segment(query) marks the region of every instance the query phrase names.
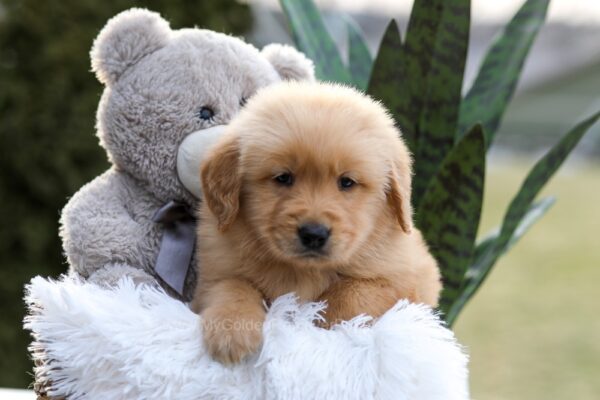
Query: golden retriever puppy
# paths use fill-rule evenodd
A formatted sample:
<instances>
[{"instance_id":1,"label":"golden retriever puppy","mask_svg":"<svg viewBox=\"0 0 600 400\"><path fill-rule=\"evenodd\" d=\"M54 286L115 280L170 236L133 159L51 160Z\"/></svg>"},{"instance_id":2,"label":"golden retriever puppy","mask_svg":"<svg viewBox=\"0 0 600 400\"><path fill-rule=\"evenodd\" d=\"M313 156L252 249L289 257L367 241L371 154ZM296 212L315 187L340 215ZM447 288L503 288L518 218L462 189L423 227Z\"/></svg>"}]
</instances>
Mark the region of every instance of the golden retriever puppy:
<instances>
[{"instance_id":1,"label":"golden retriever puppy","mask_svg":"<svg viewBox=\"0 0 600 400\"><path fill-rule=\"evenodd\" d=\"M201 168L204 199L200 212L198 251L200 256L199 279L192 307L197 312L202 313L204 341L213 357L225 363L236 362L259 348L262 340L262 326L265 316L265 303L292 291L303 301L327 300L326 326L364 313L378 318L400 299L436 306L441 287L439 271L420 234L413 226L411 206L411 158L392 119L381 105L353 89L337 85L313 83L281 83L264 89L255 95L229 126L224 138L212 149Z\"/></svg>"}]
</instances>

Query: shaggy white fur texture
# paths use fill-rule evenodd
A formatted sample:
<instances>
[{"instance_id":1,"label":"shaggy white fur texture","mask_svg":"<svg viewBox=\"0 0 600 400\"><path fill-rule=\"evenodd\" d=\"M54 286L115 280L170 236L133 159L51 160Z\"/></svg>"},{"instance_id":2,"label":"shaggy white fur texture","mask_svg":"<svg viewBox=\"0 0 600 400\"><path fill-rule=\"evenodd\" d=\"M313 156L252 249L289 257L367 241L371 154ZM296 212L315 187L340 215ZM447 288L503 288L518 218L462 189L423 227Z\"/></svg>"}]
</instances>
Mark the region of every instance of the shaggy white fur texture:
<instances>
[{"instance_id":1,"label":"shaggy white fur texture","mask_svg":"<svg viewBox=\"0 0 600 400\"><path fill-rule=\"evenodd\" d=\"M364 326L370 318L360 317L329 330L316 327L312 324L324 307L321 303L299 304L291 294L276 300L270 308L264 330L265 341L260 354L236 366L226 367L212 360L202 347L199 318L182 303L171 298L160 290L146 285L136 287L130 279L123 279L115 289L109 289L72 279L53 281L37 277L28 285L26 299L31 310L24 325L35 337L34 347L45 353L33 352L46 361L43 372L53 383L51 396L66 395L71 399L87 398L94 399L376 399L460 400L468 399L466 357L450 330L446 329L430 309L402 301L371 326Z\"/></svg>"}]
</instances>

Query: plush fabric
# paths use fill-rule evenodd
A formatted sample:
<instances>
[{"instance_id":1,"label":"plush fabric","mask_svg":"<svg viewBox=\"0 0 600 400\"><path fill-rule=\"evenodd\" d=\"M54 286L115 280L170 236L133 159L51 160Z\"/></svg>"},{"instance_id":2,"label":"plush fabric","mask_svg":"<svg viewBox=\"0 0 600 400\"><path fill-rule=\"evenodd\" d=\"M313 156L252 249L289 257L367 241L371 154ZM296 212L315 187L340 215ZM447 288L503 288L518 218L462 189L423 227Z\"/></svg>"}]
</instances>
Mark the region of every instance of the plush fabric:
<instances>
[{"instance_id":1,"label":"plush fabric","mask_svg":"<svg viewBox=\"0 0 600 400\"><path fill-rule=\"evenodd\" d=\"M198 199L181 184L176 166L178 146L189 135L219 125L226 125L240 109L247 98L260 88L283 79L314 79L313 64L301 53L288 46L270 44L262 52L238 38L202 29L172 30L167 22L156 13L141 9L131 9L118 14L109 21L95 40L91 53L92 69L105 87L97 112L97 135L113 166L106 172L79 190L70 200L62 212L60 233L71 273L101 284L110 284L129 271L136 281L155 282L154 268L162 236L162 226L152 222L152 216L160 207L173 200L185 203L193 209ZM187 276L183 299L189 299L196 281L194 269ZM198 117L202 107L210 107L215 113L209 121Z\"/></svg>"},{"instance_id":2,"label":"plush fabric","mask_svg":"<svg viewBox=\"0 0 600 400\"><path fill-rule=\"evenodd\" d=\"M26 301L30 310L24 326L35 335L32 350L38 369L35 374L51 382L49 395L66 396L70 399L283 399L327 399L468 400L466 357L450 330L446 329L430 309L402 301L369 327L367 317L359 317L330 331L315 327L312 323L323 308L322 303L298 304L292 294L279 298L270 307L264 329L264 343L260 353L238 365L226 367L212 360L204 351L201 340L200 320L187 306L150 285L136 285L128 278L121 279L111 290L72 278L54 282L37 277L27 287Z\"/></svg>"}]
</instances>

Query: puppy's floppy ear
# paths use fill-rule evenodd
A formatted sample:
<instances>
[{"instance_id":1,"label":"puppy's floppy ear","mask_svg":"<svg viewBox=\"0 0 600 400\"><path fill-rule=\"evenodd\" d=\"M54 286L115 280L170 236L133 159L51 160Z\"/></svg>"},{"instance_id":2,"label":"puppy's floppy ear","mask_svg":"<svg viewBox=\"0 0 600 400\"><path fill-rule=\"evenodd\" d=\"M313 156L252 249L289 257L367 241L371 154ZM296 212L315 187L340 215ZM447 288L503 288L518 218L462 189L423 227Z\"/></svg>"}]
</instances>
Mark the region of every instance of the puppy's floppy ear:
<instances>
[{"instance_id":1,"label":"puppy's floppy ear","mask_svg":"<svg viewBox=\"0 0 600 400\"><path fill-rule=\"evenodd\" d=\"M218 227L220 231L225 231L235 220L239 211L239 201L241 189L241 179L239 162L240 157L239 140L236 136L229 135L214 147L206 160L202 163L201 170L202 191L207 205L210 210L217 219L218 223Z\"/></svg>"},{"instance_id":2,"label":"puppy's floppy ear","mask_svg":"<svg viewBox=\"0 0 600 400\"><path fill-rule=\"evenodd\" d=\"M388 179L387 198L388 203L393 211L403 231L408 234L412 232L413 226L411 199L411 189L412 173L411 166L412 162L409 152L402 143L401 146L394 146L395 152Z\"/></svg>"},{"instance_id":3,"label":"puppy's floppy ear","mask_svg":"<svg viewBox=\"0 0 600 400\"><path fill-rule=\"evenodd\" d=\"M302 80L315 81L314 70L314 63L302 53L290 46L278 44L269 44L262 49L261 53L273 66L283 81L284 80L304 81Z\"/></svg>"}]
</instances>

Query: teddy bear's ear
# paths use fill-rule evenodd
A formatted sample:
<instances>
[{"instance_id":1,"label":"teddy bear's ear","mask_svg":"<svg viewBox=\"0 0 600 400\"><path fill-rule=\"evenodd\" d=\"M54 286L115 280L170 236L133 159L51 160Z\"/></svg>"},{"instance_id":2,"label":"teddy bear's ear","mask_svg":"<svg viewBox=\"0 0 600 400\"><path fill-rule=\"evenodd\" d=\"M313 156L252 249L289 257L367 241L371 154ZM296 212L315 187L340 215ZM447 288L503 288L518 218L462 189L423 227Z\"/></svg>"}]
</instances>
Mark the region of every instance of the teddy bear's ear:
<instances>
[{"instance_id":1,"label":"teddy bear's ear","mask_svg":"<svg viewBox=\"0 0 600 400\"><path fill-rule=\"evenodd\" d=\"M271 44L266 46L262 50L262 54L273 66L283 80L306 80L315 81L314 70L314 63L302 53L290 46L277 44Z\"/></svg>"},{"instance_id":2,"label":"teddy bear's ear","mask_svg":"<svg viewBox=\"0 0 600 400\"><path fill-rule=\"evenodd\" d=\"M171 31L168 23L157 13L148 10L133 8L122 12L110 19L95 40L90 54L91 58L92 68L100 82L109 85L116 82L125 70L136 63L143 57L163 47L167 44Z\"/></svg>"}]
</instances>

